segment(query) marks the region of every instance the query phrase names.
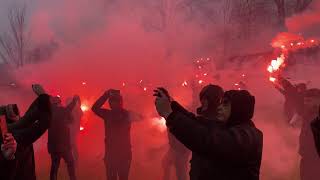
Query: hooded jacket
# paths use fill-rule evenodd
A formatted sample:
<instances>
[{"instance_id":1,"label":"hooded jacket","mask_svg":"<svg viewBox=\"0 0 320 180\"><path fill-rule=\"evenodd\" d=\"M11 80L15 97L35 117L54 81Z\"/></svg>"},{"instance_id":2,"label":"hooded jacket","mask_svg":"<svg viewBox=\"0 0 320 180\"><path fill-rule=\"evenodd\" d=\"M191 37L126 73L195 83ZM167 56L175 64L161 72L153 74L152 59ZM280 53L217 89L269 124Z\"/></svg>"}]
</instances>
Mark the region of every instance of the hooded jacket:
<instances>
[{"instance_id":1,"label":"hooded jacket","mask_svg":"<svg viewBox=\"0 0 320 180\"><path fill-rule=\"evenodd\" d=\"M193 180L210 180L214 179L233 180L241 179L250 180L257 180L259 179L262 151L263 136L261 131L257 129L251 120L254 110L254 97L250 95L247 91L234 91L225 93L231 101L232 105L231 116L227 123L220 123L216 120L210 120L207 127L198 123L198 119L202 117L189 116L179 111L173 111L167 119L167 125L170 132L181 142L194 153L209 161L208 162L208 169L205 174L198 174L190 177Z\"/></svg>"}]
</instances>

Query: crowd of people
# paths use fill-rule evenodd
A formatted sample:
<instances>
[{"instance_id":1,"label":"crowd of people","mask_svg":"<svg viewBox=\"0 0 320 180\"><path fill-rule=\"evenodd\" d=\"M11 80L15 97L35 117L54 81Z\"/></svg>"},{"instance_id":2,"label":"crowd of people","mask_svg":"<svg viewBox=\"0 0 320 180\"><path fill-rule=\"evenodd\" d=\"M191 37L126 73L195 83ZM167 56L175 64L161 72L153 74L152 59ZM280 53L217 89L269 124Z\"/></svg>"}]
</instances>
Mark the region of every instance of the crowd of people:
<instances>
[{"instance_id":1,"label":"crowd of people","mask_svg":"<svg viewBox=\"0 0 320 180\"><path fill-rule=\"evenodd\" d=\"M164 173L163 180L169 180L169 167L174 166L176 170L177 180L212 180L216 179L223 180L258 180L260 176L260 171L263 149L263 132L257 128L252 120L255 109L255 97L246 90L234 90L224 91L222 87L209 84L203 88L199 94L201 106L190 111L174 100L166 88L158 88L154 90L155 102L155 108L159 115L165 119L168 132L169 149L165 155L162 162ZM63 106L60 98L48 94L41 85L32 85L33 90L37 96L24 115L20 116L18 105L5 105L0 107L0 117L6 123L1 123L1 133L0 142L1 146L0 161L0 180L36 180L36 175L33 145L48 129L48 151L51 157L51 163L50 180L56 180L61 158L66 162L69 176L71 180L77 180L76 174L78 155L76 140L82 115L80 97L77 95L67 100L67 105ZM92 105L92 112L104 121L105 129L105 163L107 180L128 180L132 158L130 130L133 122L144 117L126 109L123 105L123 98L119 90L109 89ZM279 77L281 83L275 87L285 96L285 111L290 123L294 115L298 114L303 120L300 137L300 143L299 154L302 156L300 166L302 180L315 180L320 178L320 120L319 116L320 94L320 89L307 89L304 83L294 87L287 79ZM188 162L191 153L190 172L188 176ZM110 109L102 108L108 101Z\"/></svg>"}]
</instances>

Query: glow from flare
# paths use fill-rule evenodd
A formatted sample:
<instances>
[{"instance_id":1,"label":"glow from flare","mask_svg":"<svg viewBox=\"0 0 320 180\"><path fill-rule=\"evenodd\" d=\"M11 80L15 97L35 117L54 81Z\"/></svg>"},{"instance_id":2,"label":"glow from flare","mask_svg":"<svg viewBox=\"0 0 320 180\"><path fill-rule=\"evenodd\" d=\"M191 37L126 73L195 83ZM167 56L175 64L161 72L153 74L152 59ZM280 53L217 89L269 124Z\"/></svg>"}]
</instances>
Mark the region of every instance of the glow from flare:
<instances>
[{"instance_id":1,"label":"glow from flare","mask_svg":"<svg viewBox=\"0 0 320 180\"><path fill-rule=\"evenodd\" d=\"M89 107L87 105L83 104L81 105L81 109L84 113L85 112L89 110Z\"/></svg>"},{"instance_id":2,"label":"glow from flare","mask_svg":"<svg viewBox=\"0 0 320 180\"><path fill-rule=\"evenodd\" d=\"M158 130L162 132L166 131L167 127L166 126L166 120L162 117L154 117L156 118L152 118L152 124L157 127Z\"/></svg>"}]
</instances>

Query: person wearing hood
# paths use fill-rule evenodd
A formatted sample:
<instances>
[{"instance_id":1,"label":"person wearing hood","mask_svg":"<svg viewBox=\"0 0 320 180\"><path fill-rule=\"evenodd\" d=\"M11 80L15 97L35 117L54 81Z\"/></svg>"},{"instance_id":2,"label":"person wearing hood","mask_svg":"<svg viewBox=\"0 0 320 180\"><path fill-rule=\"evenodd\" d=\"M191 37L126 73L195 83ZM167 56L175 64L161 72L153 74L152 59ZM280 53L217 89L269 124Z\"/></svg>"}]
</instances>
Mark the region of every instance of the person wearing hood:
<instances>
[{"instance_id":1,"label":"person wearing hood","mask_svg":"<svg viewBox=\"0 0 320 180\"><path fill-rule=\"evenodd\" d=\"M244 90L240 91L229 91L225 93L223 103L218 108L217 118L208 121L205 117L205 121L209 122L210 126L206 127L198 123L196 118L181 112L173 110L172 105L173 102L168 94L161 89L157 89L155 94L157 97L155 101L156 108L160 116L165 117L167 127L172 134L190 150L208 161L210 165L210 169L207 174L200 175L197 179L206 180L216 179L233 180L238 179L255 180L259 179L261 160L262 156L263 136L262 132L256 128L252 120L254 112L255 99L249 92ZM208 105L208 102L203 102L203 104Z\"/></svg>"},{"instance_id":2,"label":"person wearing hood","mask_svg":"<svg viewBox=\"0 0 320 180\"><path fill-rule=\"evenodd\" d=\"M169 166L174 165L175 166L177 179L182 180L187 179L187 162L189 158L190 151L167 130L168 134L169 146L169 150L166 154L163 161L164 175L163 179L169 179L170 175L170 171ZM201 91L199 96L201 104L201 107L197 108L196 110L199 115L210 118L211 117L215 117L215 113L218 106L223 96L223 89L218 86L210 84L204 87ZM195 153L192 153L192 158L190 162L191 166L190 176L191 180L196 179L201 174L205 174L210 170L208 160L202 158ZM172 104L172 108L176 111L186 114L187 116L196 117L193 113L189 112L177 102L173 101ZM208 126L208 122L205 121L204 118L198 118L198 123L206 127ZM208 105L204 104L204 101L208 101L210 103Z\"/></svg>"},{"instance_id":3,"label":"person wearing hood","mask_svg":"<svg viewBox=\"0 0 320 180\"><path fill-rule=\"evenodd\" d=\"M8 131L13 134L13 139L10 140L11 135L8 137L10 141L12 149L17 148L12 159L4 158L0 157L0 179L13 180L36 180L35 162L34 157L33 143L41 137L45 133L48 128L51 117L50 104L50 96L44 93L39 93L38 96L29 107L25 114L21 118L19 111L18 106L8 105L6 107L5 113L6 119L8 126ZM35 91L36 93L39 91ZM1 139L0 142L1 145Z\"/></svg>"},{"instance_id":4,"label":"person wearing hood","mask_svg":"<svg viewBox=\"0 0 320 180\"><path fill-rule=\"evenodd\" d=\"M320 94L320 89L310 89L305 92L304 99L304 108L303 121L299 139L300 146L299 147L299 153L301 157L300 164L300 174L301 180L314 180L319 179L320 175L319 169L320 165L319 151L316 150L319 145L319 138L320 140L319 131L320 133L319 124L319 119L315 117L319 116Z\"/></svg>"},{"instance_id":5,"label":"person wearing hood","mask_svg":"<svg viewBox=\"0 0 320 180\"><path fill-rule=\"evenodd\" d=\"M210 84L204 87L201 91L199 95L201 106L196 110L198 115L197 117L193 114L184 109L184 108L175 101L174 100L171 104L173 111L178 111L194 119L198 124L204 126L202 127L208 128L214 123L220 123L218 122L212 121L216 119L217 106L218 107L222 100L224 92L220 86ZM210 174L210 161L194 152L192 152L192 158L190 162L191 167L190 172L190 180L198 180L202 176L206 174Z\"/></svg>"}]
</instances>

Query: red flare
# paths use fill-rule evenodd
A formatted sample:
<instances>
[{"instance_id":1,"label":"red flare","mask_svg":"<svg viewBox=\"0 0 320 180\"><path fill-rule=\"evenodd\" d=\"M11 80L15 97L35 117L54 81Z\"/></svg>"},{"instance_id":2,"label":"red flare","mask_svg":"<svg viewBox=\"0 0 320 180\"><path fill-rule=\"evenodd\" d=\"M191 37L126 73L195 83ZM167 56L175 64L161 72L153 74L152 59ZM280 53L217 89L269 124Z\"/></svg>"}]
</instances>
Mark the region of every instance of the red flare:
<instances>
[{"instance_id":1,"label":"red flare","mask_svg":"<svg viewBox=\"0 0 320 180\"><path fill-rule=\"evenodd\" d=\"M268 79L272 82L275 82L276 80L276 78L272 77L271 77Z\"/></svg>"},{"instance_id":2,"label":"red flare","mask_svg":"<svg viewBox=\"0 0 320 180\"><path fill-rule=\"evenodd\" d=\"M85 112L89 110L89 107L87 105L83 104L81 105L81 109L84 113Z\"/></svg>"}]
</instances>

